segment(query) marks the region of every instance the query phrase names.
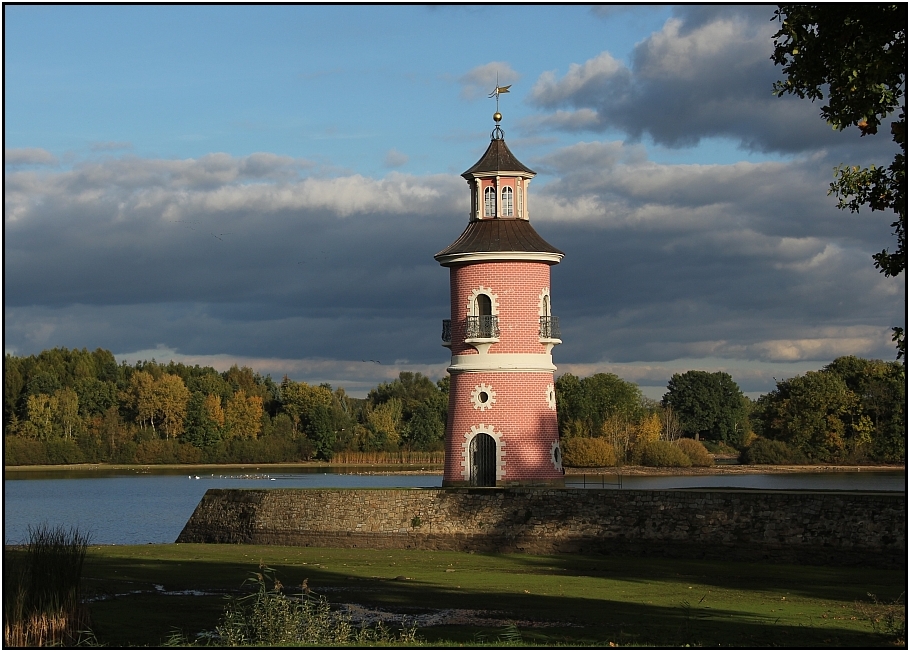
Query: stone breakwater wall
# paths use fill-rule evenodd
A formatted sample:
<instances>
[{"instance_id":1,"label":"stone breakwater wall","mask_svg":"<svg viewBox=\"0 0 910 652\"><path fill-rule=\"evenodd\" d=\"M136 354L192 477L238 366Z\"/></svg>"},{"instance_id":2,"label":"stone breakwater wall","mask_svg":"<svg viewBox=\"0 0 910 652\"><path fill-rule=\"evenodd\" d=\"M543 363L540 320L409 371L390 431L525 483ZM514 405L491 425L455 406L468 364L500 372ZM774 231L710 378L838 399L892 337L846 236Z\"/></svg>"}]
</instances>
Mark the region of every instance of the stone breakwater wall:
<instances>
[{"instance_id":1,"label":"stone breakwater wall","mask_svg":"<svg viewBox=\"0 0 910 652\"><path fill-rule=\"evenodd\" d=\"M648 491L599 489L493 488L422 489L209 489L177 539L177 543L235 543L333 547L451 550L543 554L558 552L647 555L715 559L906 568L906 494L727 490Z\"/></svg>"}]
</instances>

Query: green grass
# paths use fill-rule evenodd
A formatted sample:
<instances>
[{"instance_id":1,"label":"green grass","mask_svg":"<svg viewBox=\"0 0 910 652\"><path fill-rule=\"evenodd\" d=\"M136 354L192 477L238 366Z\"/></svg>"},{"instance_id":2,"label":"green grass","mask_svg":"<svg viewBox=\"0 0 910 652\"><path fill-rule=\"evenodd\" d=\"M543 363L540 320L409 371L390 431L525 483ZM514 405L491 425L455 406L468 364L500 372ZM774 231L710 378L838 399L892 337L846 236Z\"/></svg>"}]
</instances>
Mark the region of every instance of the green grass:
<instances>
[{"instance_id":1,"label":"green grass","mask_svg":"<svg viewBox=\"0 0 910 652\"><path fill-rule=\"evenodd\" d=\"M411 613L447 608L499 611L499 619L551 623L552 627L518 626L522 644L604 646L612 642L622 645L769 647L888 647L897 635L874 628L863 608L870 608L870 592L885 604L902 598L906 574L867 568L842 568L577 555L476 554L432 551L341 549L232 545L171 544L166 545L90 547L84 566L84 593L119 596L91 603L93 629L99 641L111 645L161 645L177 629L191 640L199 631L214 629L224 610L227 592L250 592L240 586L262 562L275 569L277 578L291 590L307 578L309 587L330 600ZM516 632L497 626L449 625L419 629L418 636L433 645L507 642ZM167 591L195 590L220 594L212 596L164 595L153 588L157 583Z\"/></svg>"}]
</instances>

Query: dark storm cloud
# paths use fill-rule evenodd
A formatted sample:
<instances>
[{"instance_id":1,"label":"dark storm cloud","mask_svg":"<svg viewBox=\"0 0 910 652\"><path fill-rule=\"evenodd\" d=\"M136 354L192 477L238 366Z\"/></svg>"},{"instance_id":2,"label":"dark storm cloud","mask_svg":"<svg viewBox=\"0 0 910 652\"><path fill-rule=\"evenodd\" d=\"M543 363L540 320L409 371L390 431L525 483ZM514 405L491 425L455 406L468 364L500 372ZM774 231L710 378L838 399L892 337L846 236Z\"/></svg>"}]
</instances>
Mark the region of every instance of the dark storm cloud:
<instances>
[{"instance_id":1,"label":"dark storm cloud","mask_svg":"<svg viewBox=\"0 0 910 652\"><path fill-rule=\"evenodd\" d=\"M270 373L365 390L407 368L441 376L448 353L440 344L441 319L448 317L448 273L431 258L459 235L466 224L468 199L457 175L419 176L391 173L379 180L358 176L329 176L308 162L265 153L239 158L217 153L197 160L151 160L129 157L82 164L65 171L7 170L5 205L5 334L7 350L25 354L54 346L106 348L117 353L226 366L233 361ZM670 165L651 162L642 146L595 142L572 145L531 163L557 180L537 188L528 199L532 222L543 237L568 253L553 271L553 306L561 320L564 343L553 352L560 369L588 373L607 369L635 381L662 385L675 369L664 361L682 358L723 358L743 363L733 376L748 378L756 390L769 390L773 371L754 365L826 360L846 354L892 358L887 328L903 320L902 282L876 274L869 255L889 239L888 221L879 214L857 216L837 211L826 191L833 162L825 153L793 161L718 165Z\"/></svg>"},{"instance_id":2,"label":"dark storm cloud","mask_svg":"<svg viewBox=\"0 0 910 652\"><path fill-rule=\"evenodd\" d=\"M747 150L790 153L835 145L840 142L819 116L819 105L790 96L779 98L771 92L772 85L782 74L770 60L777 23L771 21L773 6L727 7L713 6L682 7L661 29L634 47L630 68L606 51L580 64L573 64L562 77L550 71L538 77L529 97L529 103L547 112L526 123L527 127L596 132L619 130L634 140L648 134L656 143L673 148L690 147L707 138L729 138Z\"/></svg>"},{"instance_id":3,"label":"dark storm cloud","mask_svg":"<svg viewBox=\"0 0 910 652\"><path fill-rule=\"evenodd\" d=\"M431 257L456 237L465 220L454 215L462 184L447 177L417 178L394 173L379 181L356 176L324 179L299 175L309 165L273 155L261 154L241 158L215 155L195 161L166 161L129 158L81 165L69 172L41 175L23 172L7 175L6 268L7 348L32 351L55 345L102 347L120 351L151 349L160 345L204 355L230 352L263 357L301 358L305 357L397 359L418 356L432 360L445 358L439 343L440 320L447 315L447 274Z\"/></svg>"},{"instance_id":4,"label":"dark storm cloud","mask_svg":"<svg viewBox=\"0 0 910 652\"><path fill-rule=\"evenodd\" d=\"M535 164L560 179L539 189L532 213L543 236L570 254L554 272L554 310L562 314L565 344L559 349L560 358L569 363L588 363L594 355L615 362L654 361L713 356L753 360L784 361L831 358L848 353L892 358L887 326L903 322L902 282L878 275L871 265L871 253L889 239L887 220L881 213L855 215L837 210L826 191L832 163L823 157L790 161L725 165L661 165L647 160L641 147L612 143L582 143L557 151Z\"/></svg>"}]
</instances>

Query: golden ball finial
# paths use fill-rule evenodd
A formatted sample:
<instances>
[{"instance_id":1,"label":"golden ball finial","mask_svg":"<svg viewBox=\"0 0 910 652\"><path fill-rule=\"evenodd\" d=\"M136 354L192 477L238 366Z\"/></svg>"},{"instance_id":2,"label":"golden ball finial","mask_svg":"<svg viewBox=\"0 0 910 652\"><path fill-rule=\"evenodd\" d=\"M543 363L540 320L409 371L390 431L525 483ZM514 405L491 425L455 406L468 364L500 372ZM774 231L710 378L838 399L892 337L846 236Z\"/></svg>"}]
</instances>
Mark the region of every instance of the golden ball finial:
<instances>
[{"instance_id":1,"label":"golden ball finial","mask_svg":"<svg viewBox=\"0 0 910 652\"><path fill-rule=\"evenodd\" d=\"M493 118L496 123L499 123L502 119L502 114L498 111L493 114Z\"/></svg>"}]
</instances>

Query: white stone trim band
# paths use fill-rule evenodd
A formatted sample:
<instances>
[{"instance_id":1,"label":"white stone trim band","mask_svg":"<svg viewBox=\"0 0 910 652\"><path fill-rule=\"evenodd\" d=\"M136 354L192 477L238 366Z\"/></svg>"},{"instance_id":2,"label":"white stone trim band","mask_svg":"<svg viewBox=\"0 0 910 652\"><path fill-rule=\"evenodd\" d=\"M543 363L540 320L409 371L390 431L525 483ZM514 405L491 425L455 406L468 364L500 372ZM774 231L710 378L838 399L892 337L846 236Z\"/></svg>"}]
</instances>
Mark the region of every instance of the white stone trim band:
<instances>
[{"instance_id":1,"label":"white stone trim band","mask_svg":"<svg viewBox=\"0 0 910 652\"><path fill-rule=\"evenodd\" d=\"M552 354L491 354L458 355L452 355L451 363L447 370L451 374L470 372L496 371L501 372L546 372L551 373L555 371L557 367L552 363Z\"/></svg>"},{"instance_id":2,"label":"white stone trim band","mask_svg":"<svg viewBox=\"0 0 910 652\"><path fill-rule=\"evenodd\" d=\"M558 264L565 255L561 253L543 252L466 252L437 256L436 260L443 266L455 264L494 261L525 261L544 262L550 264Z\"/></svg>"}]
</instances>

